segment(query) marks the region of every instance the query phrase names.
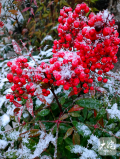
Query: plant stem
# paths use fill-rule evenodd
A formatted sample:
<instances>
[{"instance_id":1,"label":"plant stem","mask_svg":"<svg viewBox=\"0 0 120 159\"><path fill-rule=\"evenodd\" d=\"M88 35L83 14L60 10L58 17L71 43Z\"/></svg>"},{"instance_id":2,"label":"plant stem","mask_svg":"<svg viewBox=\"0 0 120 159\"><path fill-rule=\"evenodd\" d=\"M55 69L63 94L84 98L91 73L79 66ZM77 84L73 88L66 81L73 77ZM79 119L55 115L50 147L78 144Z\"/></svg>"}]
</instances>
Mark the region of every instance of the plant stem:
<instances>
[{"instance_id":1,"label":"plant stem","mask_svg":"<svg viewBox=\"0 0 120 159\"><path fill-rule=\"evenodd\" d=\"M58 99L55 93L53 88L51 88L51 90L55 98L60 110L60 113L63 113L62 107L58 100Z\"/></svg>"}]
</instances>

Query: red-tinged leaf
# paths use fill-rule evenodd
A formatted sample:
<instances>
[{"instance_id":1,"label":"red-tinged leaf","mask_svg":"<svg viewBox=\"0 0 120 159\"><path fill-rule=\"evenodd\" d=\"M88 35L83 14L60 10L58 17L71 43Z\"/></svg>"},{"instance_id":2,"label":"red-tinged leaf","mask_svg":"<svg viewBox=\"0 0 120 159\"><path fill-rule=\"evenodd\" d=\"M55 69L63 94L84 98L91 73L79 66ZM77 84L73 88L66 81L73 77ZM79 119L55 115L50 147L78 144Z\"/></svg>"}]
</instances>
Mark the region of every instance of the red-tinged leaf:
<instances>
[{"instance_id":1,"label":"red-tinged leaf","mask_svg":"<svg viewBox=\"0 0 120 159\"><path fill-rule=\"evenodd\" d=\"M32 7L26 7L26 8L21 11L24 12L30 9Z\"/></svg>"},{"instance_id":2,"label":"red-tinged leaf","mask_svg":"<svg viewBox=\"0 0 120 159\"><path fill-rule=\"evenodd\" d=\"M97 112L94 108L94 117L98 116L97 115Z\"/></svg>"},{"instance_id":3,"label":"red-tinged leaf","mask_svg":"<svg viewBox=\"0 0 120 159\"><path fill-rule=\"evenodd\" d=\"M104 129L104 122L102 117L99 121L99 123Z\"/></svg>"},{"instance_id":4,"label":"red-tinged leaf","mask_svg":"<svg viewBox=\"0 0 120 159\"><path fill-rule=\"evenodd\" d=\"M15 108L14 110L14 114L16 117L19 112L20 108Z\"/></svg>"},{"instance_id":5,"label":"red-tinged leaf","mask_svg":"<svg viewBox=\"0 0 120 159\"><path fill-rule=\"evenodd\" d=\"M13 104L17 107L22 107L22 105L15 101L13 101Z\"/></svg>"},{"instance_id":6,"label":"red-tinged leaf","mask_svg":"<svg viewBox=\"0 0 120 159\"><path fill-rule=\"evenodd\" d=\"M44 104L49 106L51 104L47 103L47 102L45 98L43 97L45 96L40 97L38 94L37 96L40 100L40 101L44 103Z\"/></svg>"},{"instance_id":7,"label":"red-tinged leaf","mask_svg":"<svg viewBox=\"0 0 120 159\"><path fill-rule=\"evenodd\" d=\"M73 90L69 93L68 97L75 95L74 90ZM77 88L77 95L82 89L81 88Z\"/></svg>"},{"instance_id":8,"label":"red-tinged leaf","mask_svg":"<svg viewBox=\"0 0 120 159\"><path fill-rule=\"evenodd\" d=\"M68 97L75 95L73 90L69 93Z\"/></svg>"},{"instance_id":9,"label":"red-tinged leaf","mask_svg":"<svg viewBox=\"0 0 120 159\"><path fill-rule=\"evenodd\" d=\"M72 128L69 128L66 133L64 137L64 139L65 139L72 134L73 130L73 126Z\"/></svg>"},{"instance_id":10,"label":"red-tinged leaf","mask_svg":"<svg viewBox=\"0 0 120 159\"><path fill-rule=\"evenodd\" d=\"M95 96L95 90L90 90L90 94L93 96Z\"/></svg>"},{"instance_id":11,"label":"red-tinged leaf","mask_svg":"<svg viewBox=\"0 0 120 159\"><path fill-rule=\"evenodd\" d=\"M68 112L78 111L83 109L85 108L78 105L74 105Z\"/></svg>"},{"instance_id":12,"label":"red-tinged leaf","mask_svg":"<svg viewBox=\"0 0 120 159\"><path fill-rule=\"evenodd\" d=\"M23 111L23 106L22 106L17 114L19 123L20 123L21 116Z\"/></svg>"},{"instance_id":13,"label":"red-tinged leaf","mask_svg":"<svg viewBox=\"0 0 120 159\"><path fill-rule=\"evenodd\" d=\"M68 114L64 114L62 117L61 116L59 120L63 120L67 118L68 118Z\"/></svg>"},{"instance_id":14,"label":"red-tinged leaf","mask_svg":"<svg viewBox=\"0 0 120 159\"><path fill-rule=\"evenodd\" d=\"M36 0L34 0L34 3L38 8Z\"/></svg>"},{"instance_id":15,"label":"red-tinged leaf","mask_svg":"<svg viewBox=\"0 0 120 159\"><path fill-rule=\"evenodd\" d=\"M21 55L22 51L20 47L15 40L12 40L12 44L15 52L20 55Z\"/></svg>"},{"instance_id":16,"label":"red-tinged leaf","mask_svg":"<svg viewBox=\"0 0 120 159\"><path fill-rule=\"evenodd\" d=\"M75 131L73 135L72 142L73 140L73 145L80 145L80 135Z\"/></svg>"},{"instance_id":17,"label":"red-tinged leaf","mask_svg":"<svg viewBox=\"0 0 120 159\"><path fill-rule=\"evenodd\" d=\"M28 98L26 104L27 109L32 116L34 116L33 109L33 103L32 98Z\"/></svg>"},{"instance_id":18,"label":"red-tinged leaf","mask_svg":"<svg viewBox=\"0 0 120 159\"><path fill-rule=\"evenodd\" d=\"M30 21L31 19L31 16L28 20L27 25Z\"/></svg>"},{"instance_id":19,"label":"red-tinged leaf","mask_svg":"<svg viewBox=\"0 0 120 159\"><path fill-rule=\"evenodd\" d=\"M31 12L34 16L34 12L32 7L31 10Z\"/></svg>"}]
</instances>

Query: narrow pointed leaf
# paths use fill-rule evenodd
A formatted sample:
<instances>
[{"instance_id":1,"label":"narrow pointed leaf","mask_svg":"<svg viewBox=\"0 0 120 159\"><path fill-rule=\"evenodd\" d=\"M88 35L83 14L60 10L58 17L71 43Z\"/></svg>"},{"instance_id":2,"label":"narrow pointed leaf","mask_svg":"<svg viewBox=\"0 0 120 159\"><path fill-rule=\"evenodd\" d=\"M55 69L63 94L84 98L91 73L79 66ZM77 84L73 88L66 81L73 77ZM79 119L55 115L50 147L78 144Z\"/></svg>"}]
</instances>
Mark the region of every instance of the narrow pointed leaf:
<instances>
[{"instance_id":1,"label":"narrow pointed leaf","mask_svg":"<svg viewBox=\"0 0 120 159\"><path fill-rule=\"evenodd\" d=\"M32 98L28 98L26 102L26 105L27 109L32 116L34 116L33 109L33 103Z\"/></svg>"},{"instance_id":2,"label":"narrow pointed leaf","mask_svg":"<svg viewBox=\"0 0 120 159\"><path fill-rule=\"evenodd\" d=\"M66 133L64 137L64 139L65 139L72 134L73 130L73 126L72 128L69 128Z\"/></svg>"},{"instance_id":3,"label":"narrow pointed leaf","mask_svg":"<svg viewBox=\"0 0 120 159\"><path fill-rule=\"evenodd\" d=\"M20 47L15 40L12 40L12 44L15 52L20 55L22 52L21 48Z\"/></svg>"},{"instance_id":4,"label":"narrow pointed leaf","mask_svg":"<svg viewBox=\"0 0 120 159\"><path fill-rule=\"evenodd\" d=\"M68 112L72 112L77 111L84 109L85 108L78 105L74 105Z\"/></svg>"},{"instance_id":5,"label":"narrow pointed leaf","mask_svg":"<svg viewBox=\"0 0 120 159\"><path fill-rule=\"evenodd\" d=\"M10 10L7 12L13 13L11 14L17 15L17 12L19 11L15 10Z\"/></svg>"},{"instance_id":6,"label":"narrow pointed leaf","mask_svg":"<svg viewBox=\"0 0 120 159\"><path fill-rule=\"evenodd\" d=\"M17 107L22 107L22 105L15 101L13 101L13 104Z\"/></svg>"},{"instance_id":7,"label":"narrow pointed leaf","mask_svg":"<svg viewBox=\"0 0 120 159\"><path fill-rule=\"evenodd\" d=\"M21 11L24 12L30 9L32 7L27 7L23 10Z\"/></svg>"},{"instance_id":8,"label":"narrow pointed leaf","mask_svg":"<svg viewBox=\"0 0 120 159\"><path fill-rule=\"evenodd\" d=\"M77 112L72 112L69 114L73 117L80 117L81 115Z\"/></svg>"},{"instance_id":9,"label":"narrow pointed leaf","mask_svg":"<svg viewBox=\"0 0 120 159\"><path fill-rule=\"evenodd\" d=\"M22 106L17 114L19 123L20 123L21 116L23 111L23 106Z\"/></svg>"},{"instance_id":10,"label":"narrow pointed leaf","mask_svg":"<svg viewBox=\"0 0 120 159\"><path fill-rule=\"evenodd\" d=\"M80 145L80 135L76 132L74 132L72 140L73 140L73 144L76 145Z\"/></svg>"},{"instance_id":11,"label":"narrow pointed leaf","mask_svg":"<svg viewBox=\"0 0 120 159\"><path fill-rule=\"evenodd\" d=\"M68 114L64 114L62 117L61 116L59 120L63 120L67 118L68 118Z\"/></svg>"},{"instance_id":12,"label":"narrow pointed leaf","mask_svg":"<svg viewBox=\"0 0 120 159\"><path fill-rule=\"evenodd\" d=\"M34 0L34 3L38 8L36 0Z\"/></svg>"}]
</instances>

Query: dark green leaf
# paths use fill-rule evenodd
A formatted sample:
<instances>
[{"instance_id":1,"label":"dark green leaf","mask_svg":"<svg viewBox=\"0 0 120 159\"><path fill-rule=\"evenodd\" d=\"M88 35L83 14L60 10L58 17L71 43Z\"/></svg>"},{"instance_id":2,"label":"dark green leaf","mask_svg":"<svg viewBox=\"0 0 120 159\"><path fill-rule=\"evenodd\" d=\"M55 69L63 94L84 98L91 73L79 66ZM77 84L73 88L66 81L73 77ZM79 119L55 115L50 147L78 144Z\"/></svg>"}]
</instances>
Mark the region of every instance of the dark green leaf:
<instances>
[{"instance_id":1,"label":"dark green leaf","mask_svg":"<svg viewBox=\"0 0 120 159\"><path fill-rule=\"evenodd\" d=\"M78 121L73 121L73 124L77 130L79 134L85 137L87 137L91 135L91 131L88 127L88 125L87 127L84 123L76 122Z\"/></svg>"},{"instance_id":2,"label":"dark green leaf","mask_svg":"<svg viewBox=\"0 0 120 159\"><path fill-rule=\"evenodd\" d=\"M76 104L80 105L78 106L86 107L86 108L98 110L100 106L100 104L101 104L99 100L94 99L90 98L85 98L87 99L81 99L76 101Z\"/></svg>"},{"instance_id":3,"label":"dark green leaf","mask_svg":"<svg viewBox=\"0 0 120 159\"><path fill-rule=\"evenodd\" d=\"M36 115L41 116L45 116L49 114L50 112L50 110L48 109L44 109L42 110Z\"/></svg>"}]
</instances>

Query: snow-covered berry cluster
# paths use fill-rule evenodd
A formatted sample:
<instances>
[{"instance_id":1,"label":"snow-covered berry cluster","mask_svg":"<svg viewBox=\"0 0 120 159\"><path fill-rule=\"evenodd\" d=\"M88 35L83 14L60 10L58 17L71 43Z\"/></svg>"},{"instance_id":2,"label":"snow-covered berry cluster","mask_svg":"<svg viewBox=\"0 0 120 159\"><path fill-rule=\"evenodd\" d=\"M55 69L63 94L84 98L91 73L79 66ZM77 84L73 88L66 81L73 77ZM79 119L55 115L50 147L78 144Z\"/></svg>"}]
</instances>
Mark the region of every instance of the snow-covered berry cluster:
<instances>
[{"instance_id":1,"label":"snow-covered berry cluster","mask_svg":"<svg viewBox=\"0 0 120 159\"><path fill-rule=\"evenodd\" d=\"M13 93L6 96L11 102L16 98L19 102L23 96L24 99L27 99L29 95L32 96L37 95L36 89L39 85L44 96L48 96L50 93L49 88L62 85L64 90L68 90L70 87L73 88L74 94L78 94L78 89L77 87L80 82L80 86L84 93L88 93L89 89L94 91L94 82L96 78L98 82L107 82L107 78L103 77L105 73L108 72L114 68L113 63L117 63L117 58L116 54L118 50L118 46L120 42L119 35L116 29L114 17L106 10L98 13L97 15L91 12L87 18L85 13L89 13L90 8L84 3L77 5L73 12L71 7L64 7L60 11L60 16L58 19L59 23L58 30L59 40L54 40L53 51L53 57L49 59L49 63L42 62L40 65L35 68L28 65L26 58L20 57L12 62L8 62L7 65L11 68L11 72L7 76L9 82L13 82L13 86L11 88ZM47 86L41 87L40 82Z\"/></svg>"}]
</instances>

